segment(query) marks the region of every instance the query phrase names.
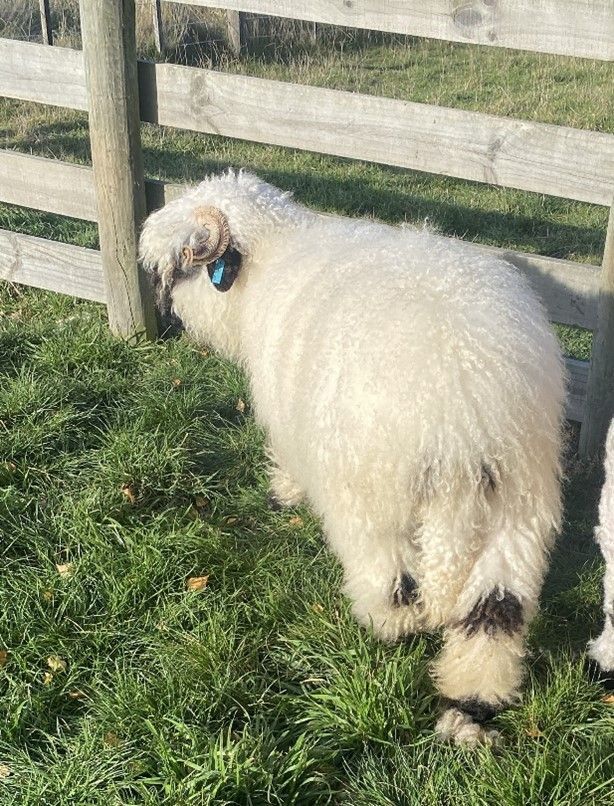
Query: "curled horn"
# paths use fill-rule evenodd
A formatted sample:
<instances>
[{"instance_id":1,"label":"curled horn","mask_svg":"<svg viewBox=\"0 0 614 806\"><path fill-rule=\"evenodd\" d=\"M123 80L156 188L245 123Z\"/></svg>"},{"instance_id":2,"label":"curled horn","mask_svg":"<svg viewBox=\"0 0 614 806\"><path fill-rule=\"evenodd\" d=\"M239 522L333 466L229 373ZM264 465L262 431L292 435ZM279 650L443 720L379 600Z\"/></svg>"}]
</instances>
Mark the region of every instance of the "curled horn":
<instances>
[{"instance_id":1,"label":"curled horn","mask_svg":"<svg viewBox=\"0 0 614 806\"><path fill-rule=\"evenodd\" d=\"M209 206L198 208L195 212L195 217L200 228L190 238L189 244L183 248L182 253L185 261L185 265L190 266L195 262L208 264L214 261L224 253L230 244L230 230L226 216L217 208Z\"/></svg>"}]
</instances>

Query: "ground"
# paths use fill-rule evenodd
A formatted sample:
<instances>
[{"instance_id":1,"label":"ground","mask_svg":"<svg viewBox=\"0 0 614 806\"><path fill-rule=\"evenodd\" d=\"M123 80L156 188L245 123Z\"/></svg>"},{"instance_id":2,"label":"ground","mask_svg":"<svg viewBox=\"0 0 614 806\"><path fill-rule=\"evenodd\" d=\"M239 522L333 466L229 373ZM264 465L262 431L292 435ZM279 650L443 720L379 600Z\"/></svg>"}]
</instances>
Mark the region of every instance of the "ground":
<instances>
[{"instance_id":1,"label":"ground","mask_svg":"<svg viewBox=\"0 0 614 806\"><path fill-rule=\"evenodd\" d=\"M431 733L438 704L427 673L439 639L425 636L395 647L383 646L354 624L340 590L340 568L323 547L319 525L306 508L277 513L267 508L262 435L253 423L245 380L230 364L181 340L129 347L109 336L102 306L4 284L0 286L0 527L3 568L0 586L0 804L14 804L285 804L345 803L354 806L470 804L614 804L614 706L586 676L583 665L584 642L600 628L600 561L592 539L600 471L570 462L565 487L566 517L538 617L531 630L528 680L521 705L496 719L506 741L502 748L469 752L439 744ZM230 164L247 166L319 209L420 222L426 217L445 233L524 250L598 263L608 214L604 208L361 163L144 126L147 173L178 182ZM605 98L612 67L591 62L418 41L352 44L321 49L288 64L281 56L249 56L229 69L298 80L611 131L614 123ZM87 122L82 114L6 101L0 103L0 146L87 163ZM95 247L94 225L0 205L0 226ZM567 352L586 358L590 335L567 327L560 331Z\"/></svg>"}]
</instances>

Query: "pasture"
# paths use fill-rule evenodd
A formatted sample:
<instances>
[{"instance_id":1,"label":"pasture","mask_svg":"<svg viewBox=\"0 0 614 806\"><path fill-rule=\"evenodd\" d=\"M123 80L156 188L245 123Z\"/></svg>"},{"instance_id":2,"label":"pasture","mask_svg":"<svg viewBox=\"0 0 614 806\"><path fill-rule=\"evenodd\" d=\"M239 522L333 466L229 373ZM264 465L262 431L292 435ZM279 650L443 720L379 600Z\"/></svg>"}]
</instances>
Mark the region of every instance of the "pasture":
<instances>
[{"instance_id":1,"label":"pasture","mask_svg":"<svg viewBox=\"0 0 614 806\"><path fill-rule=\"evenodd\" d=\"M530 641L529 675L522 704L496 719L506 738L504 747L470 752L438 744L432 734L436 704L427 669L438 647L438 636L420 637L395 647L382 646L354 624L340 591L340 569L323 546L319 525L306 508L279 513L267 508L262 435L253 423L245 380L237 369L182 339L128 346L109 335L102 305L0 283L0 526L3 572L0 578L0 802L26 804L164 803L391 804L614 804L614 706L583 672L583 649L600 616L601 563L592 539L600 472L570 457L565 485L566 519ZM350 160L143 124L145 172L166 181L185 182L230 165L248 167L317 209L428 225L477 242L592 263L601 258L608 212L604 207ZM614 133L611 64L414 39L326 34L318 42L288 50L281 42L263 43L237 60L216 49L227 70ZM0 99L0 147L87 165L90 157L86 114ZM88 247L98 245L95 224L0 204L0 227ZM557 328L568 355L588 358L591 334L569 326ZM213 58L204 45L196 56Z\"/></svg>"}]
</instances>

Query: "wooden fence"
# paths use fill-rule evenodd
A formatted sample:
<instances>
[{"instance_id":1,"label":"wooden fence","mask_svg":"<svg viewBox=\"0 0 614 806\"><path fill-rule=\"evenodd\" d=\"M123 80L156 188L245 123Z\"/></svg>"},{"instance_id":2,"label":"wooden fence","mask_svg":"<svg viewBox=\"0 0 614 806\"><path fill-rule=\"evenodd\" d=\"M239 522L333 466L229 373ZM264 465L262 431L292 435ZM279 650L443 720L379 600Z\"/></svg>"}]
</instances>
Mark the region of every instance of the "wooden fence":
<instances>
[{"instance_id":1,"label":"wooden fence","mask_svg":"<svg viewBox=\"0 0 614 806\"><path fill-rule=\"evenodd\" d=\"M140 332L154 333L149 296L143 292L136 257L137 230L145 213L175 196L182 188L143 178L138 119L164 125L365 160L610 206L614 196L614 135L409 102L174 65L136 62L134 39L134 0L111 3L80 0L84 52L10 40L0 40L0 95L89 111L93 169L0 149L0 201L99 222L101 252L0 230L0 278L107 303L112 331L129 338ZM614 17L611 0L424 0L420 3L382 3L377 0L311 0L300 5L280 0L178 0L195 5L299 18L310 21L600 59L614 58ZM553 321L588 328L595 334L591 365L569 359L568 417L581 422L581 454L590 456L600 450L609 418L614 414L614 209L612 205L602 268L536 255L494 249L525 273L543 300ZM159 0L152 0L160 23Z\"/></svg>"}]
</instances>

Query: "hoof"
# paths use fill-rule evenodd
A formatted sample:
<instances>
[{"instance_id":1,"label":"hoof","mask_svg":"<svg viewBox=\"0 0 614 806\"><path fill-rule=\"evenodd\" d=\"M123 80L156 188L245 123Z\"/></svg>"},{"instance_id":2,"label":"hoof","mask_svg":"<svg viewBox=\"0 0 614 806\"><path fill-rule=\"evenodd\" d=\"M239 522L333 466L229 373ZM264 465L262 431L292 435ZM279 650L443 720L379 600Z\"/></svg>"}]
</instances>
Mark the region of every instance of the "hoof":
<instances>
[{"instance_id":1,"label":"hoof","mask_svg":"<svg viewBox=\"0 0 614 806\"><path fill-rule=\"evenodd\" d=\"M277 512L281 511L286 508L284 504L272 493L269 493L267 497L267 505L270 510Z\"/></svg>"},{"instance_id":2,"label":"hoof","mask_svg":"<svg viewBox=\"0 0 614 806\"><path fill-rule=\"evenodd\" d=\"M495 746L501 744L501 733L495 729L480 724L472 719L470 715L456 707L451 707L446 709L436 724L435 732L442 740L451 741L456 745L469 747L484 746Z\"/></svg>"},{"instance_id":3,"label":"hoof","mask_svg":"<svg viewBox=\"0 0 614 806\"><path fill-rule=\"evenodd\" d=\"M397 580L393 594L393 605L396 607L406 606L415 602L418 595L418 587L416 582L412 576L407 573L403 573Z\"/></svg>"}]
</instances>

